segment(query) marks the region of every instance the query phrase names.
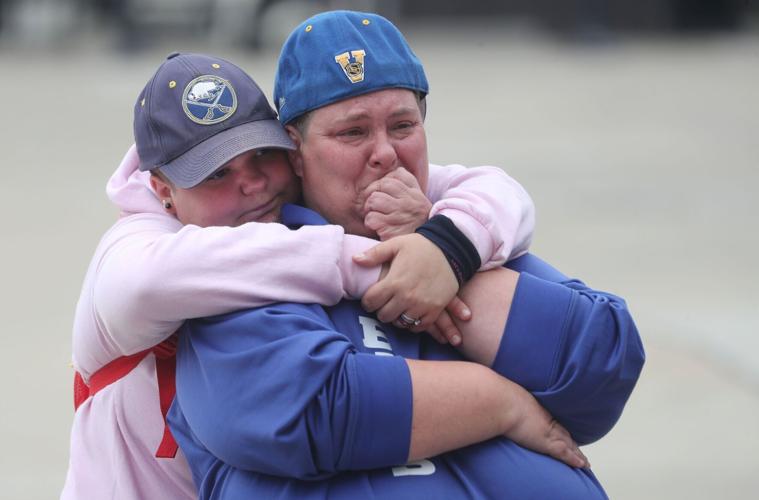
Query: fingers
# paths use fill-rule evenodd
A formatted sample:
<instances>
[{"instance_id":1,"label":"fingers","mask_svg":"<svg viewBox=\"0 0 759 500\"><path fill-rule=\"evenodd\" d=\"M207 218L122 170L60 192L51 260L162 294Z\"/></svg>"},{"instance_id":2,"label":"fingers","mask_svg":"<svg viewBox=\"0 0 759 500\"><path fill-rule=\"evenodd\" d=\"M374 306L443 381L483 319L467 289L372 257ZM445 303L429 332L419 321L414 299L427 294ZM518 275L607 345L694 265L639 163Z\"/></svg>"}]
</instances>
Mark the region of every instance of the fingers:
<instances>
[{"instance_id":1,"label":"fingers","mask_svg":"<svg viewBox=\"0 0 759 500\"><path fill-rule=\"evenodd\" d=\"M361 301L362 307L369 312L375 312L386 304L393 296L395 292L392 287L388 285L387 280L381 280L368 288ZM391 319L391 321L396 318L395 317Z\"/></svg>"},{"instance_id":2,"label":"fingers","mask_svg":"<svg viewBox=\"0 0 759 500\"><path fill-rule=\"evenodd\" d=\"M376 266L391 260L395 255L397 251L397 246L391 241L380 243L360 254L354 255L353 258L354 262L362 266L369 267Z\"/></svg>"},{"instance_id":3,"label":"fingers","mask_svg":"<svg viewBox=\"0 0 759 500\"><path fill-rule=\"evenodd\" d=\"M400 172L392 173L369 184L362 193L365 198L362 205L362 211L365 227L374 232L384 241L396 236L413 233L416 229L426 221L429 215L432 205L420 188L414 176L404 170Z\"/></svg>"},{"instance_id":4,"label":"fingers","mask_svg":"<svg viewBox=\"0 0 759 500\"><path fill-rule=\"evenodd\" d=\"M435 319L443 312L443 308L436 306L432 303L413 298L413 294L395 293L391 291L392 286L384 287L384 283L380 282L374 285L367 291L362 300L362 305L367 311L374 312L378 320L387 323L391 323L399 328L418 333L426 331L432 326ZM449 321L453 326L454 331L444 323L452 336L459 333L449 316ZM403 314L409 321L404 321L400 319ZM420 321L416 324L409 324L416 320Z\"/></svg>"},{"instance_id":5,"label":"fingers","mask_svg":"<svg viewBox=\"0 0 759 500\"><path fill-rule=\"evenodd\" d=\"M556 457L572 467L581 468L590 468L590 464L587 458L579 449L576 445L571 445L566 447L562 457Z\"/></svg>"},{"instance_id":6,"label":"fingers","mask_svg":"<svg viewBox=\"0 0 759 500\"><path fill-rule=\"evenodd\" d=\"M388 323L393 323L396 327L417 333L424 332L433 324L433 320L439 315L440 311L430 304L419 302L396 294L388 300L376 310L375 314L380 321ZM417 324L413 325L406 321L399 320L402 314L411 321L420 320ZM412 309L407 306L410 304L414 304Z\"/></svg>"},{"instance_id":7,"label":"fingers","mask_svg":"<svg viewBox=\"0 0 759 500\"><path fill-rule=\"evenodd\" d=\"M417 179L407 169L400 167L391 171L380 179L378 179L367 186L364 191L368 194L375 191L390 192L395 189L399 189L402 185L409 189L420 189Z\"/></svg>"},{"instance_id":8,"label":"fingers","mask_svg":"<svg viewBox=\"0 0 759 500\"><path fill-rule=\"evenodd\" d=\"M427 329L427 333L436 341L441 344L446 344L447 340L445 336L439 331L435 324L434 324Z\"/></svg>"},{"instance_id":9,"label":"fingers","mask_svg":"<svg viewBox=\"0 0 759 500\"><path fill-rule=\"evenodd\" d=\"M433 327L440 332L447 342L454 346L460 345L462 341L462 337L461 333L453 321L450 315L447 311L443 310L433 325L434 326L427 330L430 331Z\"/></svg>"},{"instance_id":10,"label":"fingers","mask_svg":"<svg viewBox=\"0 0 759 500\"><path fill-rule=\"evenodd\" d=\"M371 183L364 189L363 194L367 198L364 202L364 210L367 211L370 209L366 206L372 196L385 194L388 198L400 199L405 198L412 189L401 181L396 179L386 176Z\"/></svg>"},{"instance_id":11,"label":"fingers","mask_svg":"<svg viewBox=\"0 0 759 500\"><path fill-rule=\"evenodd\" d=\"M421 219L413 220L402 220L402 217L397 212L389 215L384 214L373 211L367 214L364 219L364 226L375 232L381 241L387 241L397 236L401 236L405 234L410 234L422 223Z\"/></svg>"},{"instance_id":12,"label":"fingers","mask_svg":"<svg viewBox=\"0 0 759 500\"><path fill-rule=\"evenodd\" d=\"M415 333L421 333L427 330L426 329L425 322L420 318L415 317L407 314L403 313L392 322L394 326L400 329Z\"/></svg>"},{"instance_id":13,"label":"fingers","mask_svg":"<svg viewBox=\"0 0 759 500\"><path fill-rule=\"evenodd\" d=\"M383 231L383 229L393 229L393 223L390 219L390 216L374 211L367 213L364 219L364 225L368 228L378 233L378 234L383 242L390 238L382 237L387 235L387 231Z\"/></svg>"},{"instance_id":14,"label":"fingers","mask_svg":"<svg viewBox=\"0 0 759 500\"><path fill-rule=\"evenodd\" d=\"M549 455L573 467L582 468L589 468L590 464L586 456L583 454L566 429L554 420L549 433L549 440L551 441L549 445Z\"/></svg>"},{"instance_id":15,"label":"fingers","mask_svg":"<svg viewBox=\"0 0 759 500\"><path fill-rule=\"evenodd\" d=\"M375 191L367 198L364 204L364 214L368 214L370 212L379 212L383 214L392 214L397 210L400 196L391 196L391 193Z\"/></svg>"},{"instance_id":16,"label":"fingers","mask_svg":"<svg viewBox=\"0 0 759 500\"><path fill-rule=\"evenodd\" d=\"M575 467L582 468L591 468L591 465L588 459L576 445L573 451L575 457L576 463Z\"/></svg>"},{"instance_id":17,"label":"fingers","mask_svg":"<svg viewBox=\"0 0 759 500\"><path fill-rule=\"evenodd\" d=\"M392 296L386 303L376 310L375 314L380 321L388 323L392 323L396 321L402 313L406 311L403 301L396 295ZM407 315L413 318L417 318L417 316ZM398 322L397 326L402 325Z\"/></svg>"},{"instance_id":18,"label":"fingers","mask_svg":"<svg viewBox=\"0 0 759 500\"><path fill-rule=\"evenodd\" d=\"M373 247L358 261L373 265L388 259L392 259L391 266L386 276L367 290L362 299L362 304L367 311L376 313L379 320L385 322L394 322L403 313L412 318L421 320L421 324L406 329L416 332L428 329L455 295L458 289L457 282L443 253L424 237L416 234L396 238ZM452 331L445 324L446 331Z\"/></svg>"},{"instance_id":19,"label":"fingers","mask_svg":"<svg viewBox=\"0 0 759 500\"><path fill-rule=\"evenodd\" d=\"M416 178L413 174L403 167L399 167L390 172L385 178L390 179L396 179L398 180L408 187L412 189L420 189L418 182Z\"/></svg>"},{"instance_id":20,"label":"fingers","mask_svg":"<svg viewBox=\"0 0 759 500\"><path fill-rule=\"evenodd\" d=\"M455 296L446 307L446 309L450 315L461 321L466 321L470 320L472 315L471 311L467 305L457 296Z\"/></svg>"}]
</instances>

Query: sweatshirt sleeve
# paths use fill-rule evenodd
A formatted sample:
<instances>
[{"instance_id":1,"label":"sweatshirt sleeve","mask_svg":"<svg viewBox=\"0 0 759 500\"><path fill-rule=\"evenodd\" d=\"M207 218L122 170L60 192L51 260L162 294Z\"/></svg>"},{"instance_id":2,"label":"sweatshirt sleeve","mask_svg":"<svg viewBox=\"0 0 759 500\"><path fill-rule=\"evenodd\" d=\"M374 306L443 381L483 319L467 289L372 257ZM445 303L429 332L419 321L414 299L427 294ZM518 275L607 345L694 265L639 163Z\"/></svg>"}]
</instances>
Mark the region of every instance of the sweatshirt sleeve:
<instances>
[{"instance_id":1,"label":"sweatshirt sleeve","mask_svg":"<svg viewBox=\"0 0 759 500\"><path fill-rule=\"evenodd\" d=\"M433 205L430 216L445 215L466 235L478 251L483 270L494 268L527 252L535 226L535 214L533 201L523 187L499 168L493 167L466 167L459 165L436 166L431 164L427 194Z\"/></svg>"},{"instance_id":2,"label":"sweatshirt sleeve","mask_svg":"<svg viewBox=\"0 0 759 500\"><path fill-rule=\"evenodd\" d=\"M577 280L571 280L538 258L529 254L508 264L511 269L521 272L502 341L493 366L494 370L531 391L546 409L567 428L578 443L585 444L599 439L611 429L618 419L639 377L645 358L641 340L625 301L615 295L592 289Z\"/></svg>"},{"instance_id":3,"label":"sweatshirt sleeve","mask_svg":"<svg viewBox=\"0 0 759 500\"><path fill-rule=\"evenodd\" d=\"M237 227L213 227L183 226L172 217L154 214L140 214L122 218L101 241L100 254L94 279L93 304L96 320L108 343L124 354L131 354L158 344L176 330L185 319L215 315L279 301L287 301L331 305L344 298L358 298L378 278L379 268L362 268L352 263L351 256L376 244L374 240L344 234L342 228L332 225L306 227L293 231L282 225L250 223Z\"/></svg>"},{"instance_id":4,"label":"sweatshirt sleeve","mask_svg":"<svg viewBox=\"0 0 759 500\"><path fill-rule=\"evenodd\" d=\"M222 462L239 469L302 479L320 479L340 471L384 467L406 462L410 443L412 396L409 370L403 358L356 352L348 338L336 331L320 307L295 304L276 304L271 306L215 318L189 321L183 326L177 357L177 411L181 408L181 417L172 421L184 421L197 442ZM187 436L186 428L178 431Z\"/></svg>"}]
</instances>

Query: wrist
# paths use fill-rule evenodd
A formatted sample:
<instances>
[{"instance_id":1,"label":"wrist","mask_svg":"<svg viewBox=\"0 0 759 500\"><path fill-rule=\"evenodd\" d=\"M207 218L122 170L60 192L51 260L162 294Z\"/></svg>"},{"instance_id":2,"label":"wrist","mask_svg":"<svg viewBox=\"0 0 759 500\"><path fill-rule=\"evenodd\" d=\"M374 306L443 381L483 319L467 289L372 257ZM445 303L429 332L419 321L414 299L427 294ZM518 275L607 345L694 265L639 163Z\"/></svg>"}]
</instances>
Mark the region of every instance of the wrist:
<instances>
[{"instance_id":1,"label":"wrist","mask_svg":"<svg viewBox=\"0 0 759 500\"><path fill-rule=\"evenodd\" d=\"M529 402L523 397L528 393L516 384L504 378L503 381L504 389L501 393L503 397L503 409L500 413L501 419L501 431L502 435L507 436L513 433L515 429L519 427L524 417L524 410Z\"/></svg>"},{"instance_id":2,"label":"wrist","mask_svg":"<svg viewBox=\"0 0 759 500\"><path fill-rule=\"evenodd\" d=\"M479 254L474 246L469 240L453 223L450 219L442 215L435 215L415 231L429 240L439 248L447 260L457 281L460 286L470 279L479 268L481 263Z\"/></svg>"}]
</instances>

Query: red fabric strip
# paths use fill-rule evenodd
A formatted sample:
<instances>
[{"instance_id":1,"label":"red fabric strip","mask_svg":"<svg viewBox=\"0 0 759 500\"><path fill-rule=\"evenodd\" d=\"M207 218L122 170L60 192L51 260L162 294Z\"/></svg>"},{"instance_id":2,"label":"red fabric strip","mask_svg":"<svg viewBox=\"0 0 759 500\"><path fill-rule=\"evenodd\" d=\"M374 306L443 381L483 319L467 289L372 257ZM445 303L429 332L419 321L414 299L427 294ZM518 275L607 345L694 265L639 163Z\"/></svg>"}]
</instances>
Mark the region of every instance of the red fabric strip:
<instances>
[{"instance_id":1,"label":"red fabric strip","mask_svg":"<svg viewBox=\"0 0 759 500\"><path fill-rule=\"evenodd\" d=\"M91 396L130 373L150 352L154 353L156 360L156 371L159 393L159 403L164 422L164 430L162 439L155 456L159 458L175 458L178 448L166 421L167 413L175 395L175 377L177 337L175 333L157 346L135 354L118 358L103 367L91 376L89 385L85 383L80 373L75 372L74 381L74 406L75 410Z\"/></svg>"},{"instance_id":2,"label":"red fabric strip","mask_svg":"<svg viewBox=\"0 0 759 500\"><path fill-rule=\"evenodd\" d=\"M162 439L155 456L159 458L174 458L177 452L178 446L172 435L166 419L167 413L175 395L175 377L176 357L173 355L166 358L160 358L156 355L156 371L158 380L159 396L161 410L164 420L164 431Z\"/></svg>"}]
</instances>

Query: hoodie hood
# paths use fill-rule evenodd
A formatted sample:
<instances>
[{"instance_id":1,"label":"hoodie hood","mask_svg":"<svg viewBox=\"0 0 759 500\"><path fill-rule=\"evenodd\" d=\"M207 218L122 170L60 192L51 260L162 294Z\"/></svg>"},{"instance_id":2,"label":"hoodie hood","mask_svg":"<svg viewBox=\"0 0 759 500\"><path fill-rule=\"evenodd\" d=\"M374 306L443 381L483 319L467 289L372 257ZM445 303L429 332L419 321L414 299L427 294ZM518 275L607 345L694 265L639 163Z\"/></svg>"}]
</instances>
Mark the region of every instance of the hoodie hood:
<instances>
[{"instance_id":1,"label":"hoodie hood","mask_svg":"<svg viewBox=\"0 0 759 500\"><path fill-rule=\"evenodd\" d=\"M107 196L119 209L122 216L138 213L155 213L167 215L160 201L150 185L150 173L139 171L140 160L134 143L126 153L119 166L109 180L106 187Z\"/></svg>"}]
</instances>

